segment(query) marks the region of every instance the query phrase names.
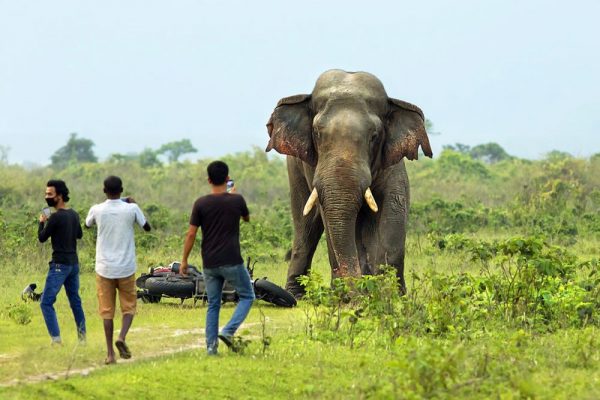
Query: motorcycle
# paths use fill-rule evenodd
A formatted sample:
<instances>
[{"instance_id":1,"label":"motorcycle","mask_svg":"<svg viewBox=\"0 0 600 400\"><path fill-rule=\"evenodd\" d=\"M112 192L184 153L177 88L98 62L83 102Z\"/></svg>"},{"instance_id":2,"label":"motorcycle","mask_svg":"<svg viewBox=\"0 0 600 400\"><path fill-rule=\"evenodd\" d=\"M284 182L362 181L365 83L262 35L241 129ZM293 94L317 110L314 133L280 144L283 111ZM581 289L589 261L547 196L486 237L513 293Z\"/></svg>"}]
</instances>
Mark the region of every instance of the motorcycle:
<instances>
[{"instance_id":1,"label":"motorcycle","mask_svg":"<svg viewBox=\"0 0 600 400\"><path fill-rule=\"evenodd\" d=\"M188 276L179 275L180 262L174 261L166 267L151 268L148 274L143 273L136 281L138 292L138 298L147 303L159 303L162 297L171 298L179 298L182 302L186 299L194 299L194 304L199 300L207 301L204 278L203 274L193 265L188 265ZM255 262L251 264L249 257L246 266L252 281L256 299L265 301L280 307L295 307L297 302L293 295L266 278L253 279ZM234 288L229 282L225 281L222 292L222 302L238 302L238 296Z\"/></svg>"}]
</instances>

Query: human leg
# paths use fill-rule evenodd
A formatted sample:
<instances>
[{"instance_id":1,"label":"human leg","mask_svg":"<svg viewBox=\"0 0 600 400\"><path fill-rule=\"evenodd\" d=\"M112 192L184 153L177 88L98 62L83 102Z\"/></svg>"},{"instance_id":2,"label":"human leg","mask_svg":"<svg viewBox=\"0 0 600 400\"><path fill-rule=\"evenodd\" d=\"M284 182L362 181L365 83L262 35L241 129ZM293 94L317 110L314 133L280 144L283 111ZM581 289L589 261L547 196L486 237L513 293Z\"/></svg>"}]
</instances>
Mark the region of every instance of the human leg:
<instances>
[{"instance_id":1,"label":"human leg","mask_svg":"<svg viewBox=\"0 0 600 400\"><path fill-rule=\"evenodd\" d=\"M115 363L115 354L113 346L114 317L116 296L116 284L115 280L106 278L96 274L97 293L99 308L98 307L99 314L103 320L103 324L107 349L107 353L106 364Z\"/></svg>"},{"instance_id":2,"label":"human leg","mask_svg":"<svg viewBox=\"0 0 600 400\"><path fill-rule=\"evenodd\" d=\"M230 320L222 330L221 334L225 336L233 336L248 314L255 298L254 290L252 285L252 281L246 268L243 264L235 265L237 266L220 267L223 277L234 287L240 299Z\"/></svg>"},{"instance_id":3,"label":"human leg","mask_svg":"<svg viewBox=\"0 0 600 400\"><path fill-rule=\"evenodd\" d=\"M116 358L115 353L113 346L113 340L114 324L113 319L103 319L103 324L105 336L105 340L107 348L107 356L105 360L105 364L112 364L116 362Z\"/></svg>"},{"instance_id":4,"label":"human leg","mask_svg":"<svg viewBox=\"0 0 600 400\"><path fill-rule=\"evenodd\" d=\"M126 336L132 324L136 309L137 295L135 287L135 275L131 275L130 277L122 278L117 280L120 305L122 313L122 324L118 339L115 343L121 357L127 359L131 357L131 353L126 343Z\"/></svg>"},{"instance_id":5,"label":"human leg","mask_svg":"<svg viewBox=\"0 0 600 400\"><path fill-rule=\"evenodd\" d=\"M66 278L67 274L66 268L62 265L51 262L49 268L41 300L40 305L46 326L49 333L52 338L53 342L59 343L61 342L60 331L54 307L56 297Z\"/></svg>"},{"instance_id":6,"label":"human leg","mask_svg":"<svg viewBox=\"0 0 600 400\"><path fill-rule=\"evenodd\" d=\"M218 346L218 338L219 316L222 298L222 290L224 282L224 279L219 272L219 268L205 268L203 271L208 302L206 322L206 338L207 350L209 354L216 354Z\"/></svg>"},{"instance_id":7,"label":"human leg","mask_svg":"<svg viewBox=\"0 0 600 400\"><path fill-rule=\"evenodd\" d=\"M75 263L72 267L70 272L66 278L64 283L65 289L75 321L79 339L84 342L86 335L86 324L85 317L80 296L79 295L79 288L80 284L79 279L79 265Z\"/></svg>"}]
</instances>

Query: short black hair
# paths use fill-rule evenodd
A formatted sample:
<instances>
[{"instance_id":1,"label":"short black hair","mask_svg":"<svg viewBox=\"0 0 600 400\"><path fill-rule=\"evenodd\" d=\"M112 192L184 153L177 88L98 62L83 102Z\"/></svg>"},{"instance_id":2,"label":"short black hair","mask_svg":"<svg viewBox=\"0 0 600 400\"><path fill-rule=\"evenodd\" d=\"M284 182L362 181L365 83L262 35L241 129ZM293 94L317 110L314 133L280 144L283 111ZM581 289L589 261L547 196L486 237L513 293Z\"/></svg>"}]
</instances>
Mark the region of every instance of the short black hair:
<instances>
[{"instance_id":1,"label":"short black hair","mask_svg":"<svg viewBox=\"0 0 600 400\"><path fill-rule=\"evenodd\" d=\"M208 176L211 182L215 185L220 185L225 183L229 171L228 167L226 163L222 161L214 161L209 164L207 168Z\"/></svg>"},{"instance_id":2,"label":"short black hair","mask_svg":"<svg viewBox=\"0 0 600 400\"><path fill-rule=\"evenodd\" d=\"M66 184L63 180L53 179L52 179L47 182L47 187L54 187L57 195L61 195L63 200L65 203L69 201L69 190Z\"/></svg>"},{"instance_id":3,"label":"short black hair","mask_svg":"<svg viewBox=\"0 0 600 400\"><path fill-rule=\"evenodd\" d=\"M104 181L104 192L111 195L117 195L122 193L123 192L122 181L118 176L108 176Z\"/></svg>"}]
</instances>

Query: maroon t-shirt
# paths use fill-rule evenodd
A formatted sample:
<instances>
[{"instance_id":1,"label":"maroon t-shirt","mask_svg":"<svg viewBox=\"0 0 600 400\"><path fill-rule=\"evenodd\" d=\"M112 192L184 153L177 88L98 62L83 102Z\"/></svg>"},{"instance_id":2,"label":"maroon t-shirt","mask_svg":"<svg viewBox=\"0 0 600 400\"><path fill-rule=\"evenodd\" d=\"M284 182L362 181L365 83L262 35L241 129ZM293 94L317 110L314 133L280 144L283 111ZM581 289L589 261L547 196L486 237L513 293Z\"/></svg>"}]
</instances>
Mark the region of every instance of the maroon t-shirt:
<instances>
[{"instance_id":1,"label":"maroon t-shirt","mask_svg":"<svg viewBox=\"0 0 600 400\"><path fill-rule=\"evenodd\" d=\"M240 252L239 231L240 218L248 216L249 212L244 198L240 194L224 193L220 194L212 194L201 197L195 201L190 219L190 225L201 227L202 237L201 253L202 255L204 268L213 268L226 265L235 265L244 263Z\"/></svg>"}]
</instances>

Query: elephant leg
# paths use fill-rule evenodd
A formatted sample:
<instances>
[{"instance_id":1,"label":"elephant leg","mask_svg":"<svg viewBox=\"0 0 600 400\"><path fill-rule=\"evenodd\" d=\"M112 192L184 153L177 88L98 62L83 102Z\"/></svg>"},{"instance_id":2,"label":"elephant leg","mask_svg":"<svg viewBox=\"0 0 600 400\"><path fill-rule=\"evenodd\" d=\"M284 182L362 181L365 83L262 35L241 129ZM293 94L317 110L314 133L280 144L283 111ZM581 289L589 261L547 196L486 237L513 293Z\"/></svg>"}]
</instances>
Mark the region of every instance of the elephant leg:
<instances>
[{"instance_id":1,"label":"elephant leg","mask_svg":"<svg viewBox=\"0 0 600 400\"><path fill-rule=\"evenodd\" d=\"M303 216L303 208L310 195L311 191L307 183L301 161L288 156L288 175L290 184L291 208L294 226L294 237L292 247L291 257L287 276L286 289L297 297L301 297L304 293L304 289L297 281L298 277L308 274L312 261L313 256L323 231L323 224L317 206L306 216Z\"/></svg>"},{"instance_id":2,"label":"elephant leg","mask_svg":"<svg viewBox=\"0 0 600 400\"><path fill-rule=\"evenodd\" d=\"M374 254L376 254L376 268L381 265L389 265L395 268L398 281L402 294L406 292L404 273L405 247L406 233L408 217L409 201L409 195L408 178L402 162L393 168L397 171L391 171L387 178L385 187L389 190L383 190L383 205L378 218L376 233L377 238L376 243L377 248Z\"/></svg>"},{"instance_id":3,"label":"elephant leg","mask_svg":"<svg viewBox=\"0 0 600 400\"><path fill-rule=\"evenodd\" d=\"M378 272L379 266L384 265L388 265L395 268L401 292L405 294L405 286L404 271L406 226L405 222L396 220L387 220L383 217L379 227L379 237L377 254L375 268L374 272Z\"/></svg>"}]
</instances>

